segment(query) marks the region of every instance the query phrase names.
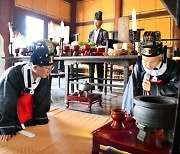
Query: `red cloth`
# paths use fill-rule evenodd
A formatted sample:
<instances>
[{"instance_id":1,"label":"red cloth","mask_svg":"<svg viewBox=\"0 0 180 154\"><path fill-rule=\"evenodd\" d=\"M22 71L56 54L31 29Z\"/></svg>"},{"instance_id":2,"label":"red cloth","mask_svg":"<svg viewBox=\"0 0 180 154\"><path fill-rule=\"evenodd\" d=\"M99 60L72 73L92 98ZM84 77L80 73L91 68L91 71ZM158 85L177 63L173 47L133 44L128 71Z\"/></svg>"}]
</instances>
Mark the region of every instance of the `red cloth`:
<instances>
[{"instance_id":1,"label":"red cloth","mask_svg":"<svg viewBox=\"0 0 180 154\"><path fill-rule=\"evenodd\" d=\"M156 83L163 83L163 80L157 80ZM150 81L150 82L154 82L151 78Z\"/></svg>"},{"instance_id":2,"label":"red cloth","mask_svg":"<svg viewBox=\"0 0 180 154\"><path fill-rule=\"evenodd\" d=\"M22 124L31 119L33 115L33 101L32 94L26 93L22 93L22 97L18 99L17 111L19 120L20 122L20 124Z\"/></svg>"}]
</instances>

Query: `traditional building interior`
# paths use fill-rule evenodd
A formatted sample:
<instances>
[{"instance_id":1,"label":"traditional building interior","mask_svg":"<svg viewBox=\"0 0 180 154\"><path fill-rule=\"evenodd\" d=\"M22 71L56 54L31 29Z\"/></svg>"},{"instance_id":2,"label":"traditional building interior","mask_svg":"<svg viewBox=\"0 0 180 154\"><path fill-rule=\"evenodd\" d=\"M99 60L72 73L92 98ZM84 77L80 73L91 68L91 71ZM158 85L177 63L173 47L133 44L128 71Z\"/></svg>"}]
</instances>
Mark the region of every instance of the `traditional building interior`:
<instances>
[{"instance_id":1,"label":"traditional building interior","mask_svg":"<svg viewBox=\"0 0 180 154\"><path fill-rule=\"evenodd\" d=\"M136 60L138 58L134 55L128 60L121 64L124 58L120 59L113 58L109 60L110 54L108 48L113 48L113 43L124 42L132 42L132 50L136 51L140 50L140 45L144 32L149 31L160 31L162 44L167 47L167 57L173 59L179 63L180 59L180 0L153 0L149 1L145 0L0 0L0 37L1 42L0 47L0 80L5 70L12 66L17 62L28 61L30 54L23 56L18 53L12 53L12 43L8 23L10 22L14 24L20 33L26 37L26 43L30 52L32 43L41 39L47 39L52 41L56 49L55 54L56 60L54 72L50 74L51 94L51 108L48 114L50 122L46 125L40 125L27 127L25 131L27 131L25 135L17 133L16 137L7 142L0 141L0 153L35 153L74 154L121 153L119 154L131 153L135 154L160 153L164 154L169 153L175 154L178 150L180 137L178 133L174 132L175 134L172 142L167 141L167 136L162 135L162 129L158 132L160 137L154 134L145 141L140 141L137 137L139 130L136 126L134 121L128 120L118 126L118 130L111 125L115 110L121 109L123 93ZM105 49L109 56L102 54L93 56L107 56L107 59L97 59L85 58L85 60L78 59L83 55L77 56L72 46L81 43L87 43L90 31L94 30L94 14L98 11L103 12L102 18L102 28L108 31L108 42ZM87 104L89 100L85 100L86 104L80 103L69 103L74 98L68 97L77 94L83 83L87 84L92 80L88 78L90 68L89 65L92 61L104 63L103 91L98 91L98 80L94 81L95 90L89 92L94 94L95 100L90 100L91 104ZM176 132L180 125L176 123L173 128ZM176 114L176 122L179 118L178 104ZM132 118L127 112L126 119ZM64 50L71 46L67 52ZM65 53L62 57L62 49ZM153 138L157 139L155 144ZM94 78L98 79L97 74ZM100 97L103 102L99 101ZM96 68L95 74L98 72ZM179 97L176 101L179 102Z\"/></svg>"}]
</instances>

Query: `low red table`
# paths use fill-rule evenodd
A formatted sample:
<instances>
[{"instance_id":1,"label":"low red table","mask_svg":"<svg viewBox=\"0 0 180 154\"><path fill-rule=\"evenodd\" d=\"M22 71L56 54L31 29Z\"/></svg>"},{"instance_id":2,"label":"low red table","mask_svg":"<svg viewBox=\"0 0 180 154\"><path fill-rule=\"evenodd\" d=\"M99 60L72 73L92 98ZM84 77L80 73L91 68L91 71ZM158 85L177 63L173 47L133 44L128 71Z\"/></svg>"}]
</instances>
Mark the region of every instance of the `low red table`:
<instances>
[{"instance_id":1,"label":"low red table","mask_svg":"<svg viewBox=\"0 0 180 154\"><path fill-rule=\"evenodd\" d=\"M167 140L161 131L152 134L147 142L143 142L137 139L137 135L139 131L140 130L136 127L135 120L133 121L128 121L124 122L125 128L126 129L115 129L111 127L111 125L112 121L92 132L93 136L93 141L92 154L99 154L99 152L103 152L106 153L104 149L100 149L100 145L106 146L110 146L116 149L134 154L169 154L170 149L171 147L171 143L167 141Z\"/></svg>"},{"instance_id":2,"label":"low red table","mask_svg":"<svg viewBox=\"0 0 180 154\"><path fill-rule=\"evenodd\" d=\"M100 94L94 93L92 93L87 96L89 97L81 97L74 95L66 95L66 107L69 108L69 103L74 103L79 104L88 105L89 110L91 113L91 108L92 104L94 104L98 102L100 107L102 107L102 95Z\"/></svg>"}]
</instances>

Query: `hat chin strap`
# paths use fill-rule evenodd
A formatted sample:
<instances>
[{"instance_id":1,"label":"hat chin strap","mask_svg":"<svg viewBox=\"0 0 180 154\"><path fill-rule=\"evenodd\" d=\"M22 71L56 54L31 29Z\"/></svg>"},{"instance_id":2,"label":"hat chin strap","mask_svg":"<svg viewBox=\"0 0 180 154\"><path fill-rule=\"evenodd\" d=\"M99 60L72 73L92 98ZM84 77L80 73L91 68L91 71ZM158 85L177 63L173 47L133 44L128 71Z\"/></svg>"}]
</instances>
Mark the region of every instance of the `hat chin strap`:
<instances>
[{"instance_id":1,"label":"hat chin strap","mask_svg":"<svg viewBox=\"0 0 180 154\"><path fill-rule=\"evenodd\" d=\"M147 68L144 64L145 63L142 63L143 67L145 70L145 72L152 76L156 76L154 77L162 75L166 70L167 68L167 63L163 63L161 67L157 70L151 70ZM159 64L162 63L161 61Z\"/></svg>"}]
</instances>

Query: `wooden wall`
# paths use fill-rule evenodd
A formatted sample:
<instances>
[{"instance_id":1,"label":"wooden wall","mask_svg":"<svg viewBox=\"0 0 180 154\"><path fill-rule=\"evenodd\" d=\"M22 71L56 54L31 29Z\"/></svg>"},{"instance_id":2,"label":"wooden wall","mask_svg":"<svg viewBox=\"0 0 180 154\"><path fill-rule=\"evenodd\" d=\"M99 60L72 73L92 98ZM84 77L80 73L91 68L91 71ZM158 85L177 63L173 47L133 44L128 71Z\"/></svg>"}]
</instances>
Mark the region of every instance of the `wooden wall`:
<instances>
[{"instance_id":1,"label":"wooden wall","mask_svg":"<svg viewBox=\"0 0 180 154\"><path fill-rule=\"evenodd\" d=\"M137 14L137 28L140 29L144 29L144 31L141 32L141 37L144 32L145 31L154 31L158 30L162 33L161 34L162 39L168 39L173 38L173 20L172 18L166 10L166 9L160 0L153 0L149 1L145 0L124 0L123 3L123 16L129 16L130 19L131 19L131 15L132 9L135 9ZM168 41L163 43L166 44L170 47L171 45L172 47L172 42ZM132 24L131 20L130 20L129 25L130 29L132 29Z\"/></svg>"},{"instance_id":2,"label":"wooden wall","mask_svg":"<svg viewBox=\"0 0 180 154\"><path fill-rule=\"evenodd\" d=\"M71 6L71 4L70 3L63 0L16 0L15 2L15 6L30 10L34 12L40 13L49 17L54 18L59 20L63 20L69 22L70 22Z\"/></svg>"},{"instance_id":3,"label":"wooden wall","mask_svg":"<svg viewBox=\"0 0 180 154\"><path fill-rule=\"evenodd\" d=\"M129 24L129 28L132 29L131 15L132 9L135 9L137 13L137 28L140 29L145 29L141 33L141 37L144 32L145 31L153 31L157 30L161 31L162 39L169 39L174 38L174 32L173 34L174 25L172 17L169 14L164 6L161 2L161 0L153 0L149 1L145 0L124 0L120 1L114 0L78 0L76 3L76 33L80 33L79 40L82 41L87 41L88 37L90 31L94 29L93 24L94 17L94 13L97 11L102 11L103 13L103 23L102 28L106 29L108 31L117 30L117 19L122 16L128 16L130 20ZM169 41L163 43L166 44L170 47L171 47L173 43ZM119 16L117 17L118 12Z\"/></svg>"}]
</instances>

